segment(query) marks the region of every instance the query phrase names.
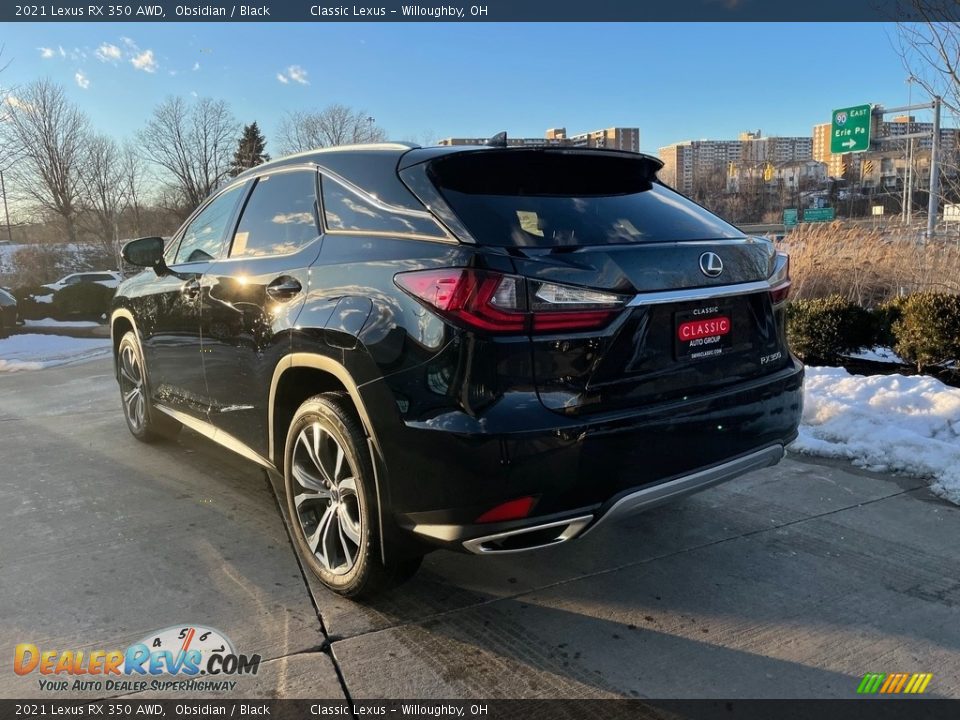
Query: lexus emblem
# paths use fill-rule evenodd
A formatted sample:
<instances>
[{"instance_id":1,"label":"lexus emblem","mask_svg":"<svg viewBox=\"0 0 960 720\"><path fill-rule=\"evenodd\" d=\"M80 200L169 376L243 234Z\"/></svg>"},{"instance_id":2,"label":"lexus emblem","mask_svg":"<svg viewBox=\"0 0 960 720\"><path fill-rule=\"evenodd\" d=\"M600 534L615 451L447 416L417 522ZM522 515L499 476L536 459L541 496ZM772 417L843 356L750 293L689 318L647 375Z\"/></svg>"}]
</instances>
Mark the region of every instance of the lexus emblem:
<instances>
[{"instance_id":1,"label":"lexus emblem","mask_svg":"<svg viewBox=\"0 0 960 720\"><path fill-rule=\"evenodd\" d=\"M699 261L700 269L705 276L713 278L719 276L723 271L723 263L721 259L716 253L710 252L706 252L700 255Z\"/></svg>"}]
</instances>

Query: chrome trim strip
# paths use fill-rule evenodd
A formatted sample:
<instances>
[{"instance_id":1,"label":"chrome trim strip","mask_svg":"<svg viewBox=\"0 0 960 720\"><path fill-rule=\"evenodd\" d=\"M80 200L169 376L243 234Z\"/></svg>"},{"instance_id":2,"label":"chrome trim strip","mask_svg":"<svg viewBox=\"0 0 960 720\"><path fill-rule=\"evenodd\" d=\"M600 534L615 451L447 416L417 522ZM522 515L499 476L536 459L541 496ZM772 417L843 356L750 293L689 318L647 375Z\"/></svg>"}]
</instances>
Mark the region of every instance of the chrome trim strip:
<instances>
[{"instance_id":1,"label":"chrome trim strip","mask_svg":"<svg viewBox=\"0 0 960 720\"><path fill-rule=\"evenodd\" d=\"M240 440L209 423L177 410L154 403L153 408L163 412L186 426L213 441L245 458L253 461L270 470L274 469L272 464Z\"/></svg>"},{"instance_id":2,"label":"chrome trim strip","mask_svg":"<svg viewBox=\"0 0 960 720\"><path fill-rule=\"evenodd\" d=\"M472 553L485 555L518 553L553 546L574 538L593 520L593 515L587 515L504 532L465 541L463 543L464 548ZM503 550L485 548L483 544L520 535L562 526L567 526L563 532L555 539L547 543L522 548Z\"/></svg>"},{"instance_id":3,"label":"chrome trim strip","mask_svg":"<svg viewBox=\"0 0 960 720\"><path fill-rule=\"evenodd\" d=\"M719 286L649 292L637 294L626 306L635 307L676 302L697 301L771 290L771 285L767 280Z\"/></svg>"},{"instance_id":4,"label":"chrome trim strip","mask_svg":"<svg viewBox=\"0 0 960 720\"><path fill-rule=\"evenodd\" d=\"M638 293L626 306L635 307L678 302L698 301L773 290L787 280L787 255L778 252L774 270L770 277L765 280L709 287L687 288Z\"/></svg>"},{"instance_id":5,"label":"chrome trim strip","mask_svg":"<svg viewBox=\"0 0 960 720\"><path fill-rule=\"evenodd\" d=\"M772 466L778 463L784 455L784 445L775 444L741 457L713 467L704 469L685 476L631 493L617 500L582 536L586 535L605 522L613 518L625 516L648 509L686 495L692 494L733 479L751 471Z\"/></svg>"}]
</instances>

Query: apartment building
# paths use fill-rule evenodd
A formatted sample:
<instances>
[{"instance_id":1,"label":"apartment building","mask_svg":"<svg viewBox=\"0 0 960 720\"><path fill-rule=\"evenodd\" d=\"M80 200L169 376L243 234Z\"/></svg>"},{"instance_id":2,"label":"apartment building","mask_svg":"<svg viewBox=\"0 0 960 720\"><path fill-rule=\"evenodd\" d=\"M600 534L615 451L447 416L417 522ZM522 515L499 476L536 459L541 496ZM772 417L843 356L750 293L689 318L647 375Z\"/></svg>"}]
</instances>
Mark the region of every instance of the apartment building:
<instances>
[{"instance_id":1,"label":"apartment building","mask_svg":"<svg viewBox=\"0 0 960 720\"><path fill-rule=\"evenodd\" d=\"M826 163L828 176L836 178L845 177L853 179L872 177L873 184L892 185L891 176L905 166L906 160L898 163L898 158L905 158L908 151L909 140L888 140L878 143L878 149L862 153L849 153L835 154L830 152L831 123L824 123L813 126L813 159ZM873 128L873 138L887 138L916 133L930 133L929 137L913 138L914 158L925 158L928 164L932 145L933 124L929 122L917 122L914 116L898 116L889 121L875 121ZM950 168L957 166L957 158L960 153L960 130L953 128L940 128L940 156L945 172L950 172ZM876 173L881 164L886 170L882 182ZM886 162L871 162L869 166L863 164L870 160Z\"/></svg>"},{"instance_id":2,"label":"apartment building","mask_svg":"<svg viewBox=\"0 0 960 720\"><path fill-rule=\"evenodd\" d=\"M549 128L543 137L507 137L508 147L546 147L555 146L601 148L639 152L640 144L640 128L611 127L572 135L568 134L565 128ZM489 138L448 137L437 142L440 146L461 145L484 145Z\"/></svg>"},{"instance_id":3,"label":"apartment building","mask_svg":"<svg viewBox=\"0 0 960 720\"><path fill-rule=\"evenodd\" d=\"M660 148L659 155L665 166L659 175L662 180L685 194L693 194L697 188L705 184L724 186L731 168L762 168L768 165L809 160L812 153L812 139L808 137L791 137L763 136L762 131L741 133L737 140L689 140Z\"/></svg>"}]
</instances>

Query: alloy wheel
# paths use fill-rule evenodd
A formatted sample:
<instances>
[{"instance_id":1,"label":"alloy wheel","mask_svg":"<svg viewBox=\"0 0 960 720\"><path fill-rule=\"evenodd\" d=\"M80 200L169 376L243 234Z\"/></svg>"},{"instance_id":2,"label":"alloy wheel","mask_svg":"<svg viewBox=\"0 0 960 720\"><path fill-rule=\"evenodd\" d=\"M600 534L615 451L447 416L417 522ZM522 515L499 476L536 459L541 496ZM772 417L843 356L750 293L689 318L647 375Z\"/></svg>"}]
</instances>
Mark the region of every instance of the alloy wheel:
<instances>
[{"instance_id":1,"label":"alloy wheel","mask_svg":"<svg viewBox=\"0 0 960 720\"><path fill-rule=\"evenodd\" d=\"M294 506L303 536L311 552L326 570L338 576L349 572L357 562L362 542L362 511L355 476L355 471L338 439L319 423L315 421L301 430L294 445L291 467Z\"/></svg>"},{"instance_id":2,"label":"alloy wheel","mask_svg":"<svg viewBox=\"0 0 960 720\"><path fill-rule=\"evenodd\" d=\"M142 366L138 355L134 347L126 344L121 350L120 361L120 384L124 409L127 418L134 430L139 431L144 427L146 416L146 402L145 397Z\"/></svg>"}]
</instances>

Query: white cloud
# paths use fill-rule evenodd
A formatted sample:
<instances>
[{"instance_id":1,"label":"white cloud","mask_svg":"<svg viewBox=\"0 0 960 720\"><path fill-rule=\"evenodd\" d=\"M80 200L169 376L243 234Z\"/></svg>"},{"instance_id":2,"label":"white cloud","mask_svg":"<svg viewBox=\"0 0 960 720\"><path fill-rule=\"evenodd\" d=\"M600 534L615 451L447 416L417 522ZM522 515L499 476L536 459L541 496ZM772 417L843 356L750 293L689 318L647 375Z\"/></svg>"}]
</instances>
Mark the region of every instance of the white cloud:
<instances>
[{"instance_id":1,"label":"white cloud","mask_svg":"<svg viewBox=\"0 0 960 720\"><path fill-rule=\"evenodd\" d=\"M121 41L124 45L133 50L137 50L138 48L137 44L130 38L125 36L121 36Z\"/></svg>"},{"instance_id":2,"label":"white cloud","mask_svg":"<svg viewBox=\"0 0 960 720\"><path fill-rule=\"evenodd\" d=\"M198 93L195 91L191 91L191 93L190 93L192 97L196 98L198 97Z\"/></svg>"},{"instance_id":3,"label":"white cloud","mask_svg":"<svg viewBox=\"0 0 960 720\"><path fill-rule=\"evenodd\" d=\"M309 85L309 81L307 78L308 73L305 69L298 65L291 65L283 72L277 74L277 80L283 84L287 84L291 81L304 85Z\"/></svg>"},{"instance_id":4,"label":"white cloud","mask_svg":"<svg viewBox=\"0 0 960 720\"><path fill-rule=\"evenodd\" d=\"M145 72L154 73L158 67L153 50L147 49L131 58L130 63L137 69Z\"/></svg>"},{"instance_id":5,"label":"white cloud","mask_svg":"<svg viewBox=\"0 0 960 720\"><path fill-rule=\"evenodd\" d=\"M293 65L288 68L288 77L292 80L300 84L309 84L307 77L307 71L298 65Z\"/></svg>"},{"instance_id":6,"label":"white cloud","mask_svg":"<svg viewBox=\"0 0 960 720\"><path fill-rule=\"evenodd\" d=\"M95 52L96 58L102 62L111 62L115 63L122 58L122 51L118 46L105 42L100 45Z\"/></svg>"},{"instance_id":7,"label":"white cloud","mask_svg":"<svg viewBox=\"0 0 960 720\"><path fill-rule=\"evenodd\" d=\"M90 82L87 76L81 71L77 71L75 75L75 80L77 85L82 89L88 89L90 85Z\"/></svg>"},{"instance_id":8,"label":"white cloud","mask_svg":"<svg viewBox=\"0 0 960 720\"><path fill-rule=\"evenodd\" d=\"M58 52L61 58L65 58L67 54L65 50L62 46L58 46Z\"/></svg>"},{"instance_id":9,"label":"white cloud","mask_svg":"<svg viewBox=\"0 0 960 720\"><path fill-rule=\"evenodd\" d=\"M36 48L40 51L41 58L46 59L50 59L54 57L55 51L51 48L45 47Z\"/></svg>"},{"instance_id":10,"label":"white cloud","mask_svg":"<svg viewBox=\"0 0 960 720\"><path fill-rule=\"evenodd\" d=\"M9 94L4 98L4 102L11 107L16 108L24 108L28 106L13 94Z\"/></svg>"},{"instance_id":11,"label":"white cloud","mask_svg":"<svg viewBox=\"0 0 960 720\"><path fill-rule=\"evenodd\" d=\"M193 71L196 71L200 70L200 63L197 61L196 60L192 68Z\"/></svg>"}]
</instances>

